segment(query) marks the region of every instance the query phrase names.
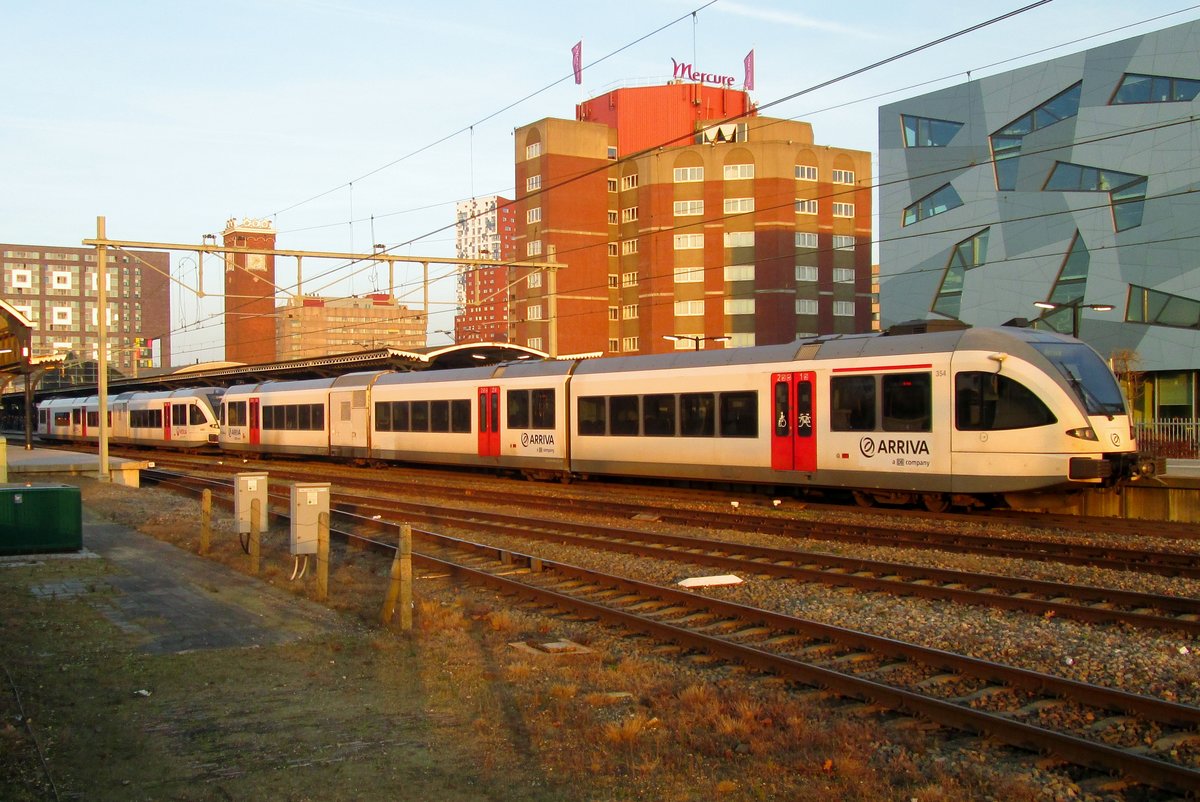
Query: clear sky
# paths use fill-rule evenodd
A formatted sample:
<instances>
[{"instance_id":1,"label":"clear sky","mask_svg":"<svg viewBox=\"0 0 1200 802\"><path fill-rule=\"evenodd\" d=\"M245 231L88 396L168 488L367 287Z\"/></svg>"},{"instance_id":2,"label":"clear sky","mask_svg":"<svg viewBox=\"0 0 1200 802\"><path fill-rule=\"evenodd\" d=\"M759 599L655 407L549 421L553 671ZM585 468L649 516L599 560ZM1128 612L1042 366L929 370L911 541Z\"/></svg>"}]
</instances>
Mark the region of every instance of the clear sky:
<instances>
[{"instance_id":1,"label":"clear sky","mask_svg":"<svg viewBox=\"0 0 1200 802\"><path fill-rule=\"evenodd\" d=\"M763 114L810 121L818 143L876 152L878 105L1198 18L1200 7L1160 0L1054 0L972 33L809 93L805 90L1025 6L1028 2L899 3L864 0L829 4L762 0L613 0L603 3L359 0L214 0L204 2L105 0L0 1L3 35L0 46L0 242L76 246L95 235L97 216L105 215L110 239L198 244L205 233L219 233L229 217L274 218L280 248L361 252L380 242L406 255L453 256L454 203L473 196L513 193L513 128L547 117L573 118L576 102L621 86L663 82L671 77L672 58L742 81L743 57L755 50L756 85L751 97L761 105L798 94ZM172 296L175 364L222 358L221 269L215 257L205 261L202 299L194 257L175 254ZM340 295L386 290L388 270L305 263L304 292ZM444 278L434 287L430 329L452 329L454 283ZM404 274L403 300L420 304L419 266ZM571 77L571 46L583 40L583 86ZM277 261L277 283L294 285L294 260Z\"/></svg>"}]
</instances>

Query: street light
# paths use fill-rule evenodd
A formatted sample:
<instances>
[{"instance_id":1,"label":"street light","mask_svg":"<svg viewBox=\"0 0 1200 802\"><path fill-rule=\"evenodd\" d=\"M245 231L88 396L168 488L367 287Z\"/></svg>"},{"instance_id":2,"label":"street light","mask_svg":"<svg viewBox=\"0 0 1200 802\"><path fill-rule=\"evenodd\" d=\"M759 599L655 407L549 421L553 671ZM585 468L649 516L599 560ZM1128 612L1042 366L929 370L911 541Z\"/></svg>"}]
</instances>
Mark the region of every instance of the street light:
<instances>
[{"instance_id":1,"label":"street light","mask_svg":"<svg viewBox=\"0 0 1200 802\"><path fill-rule=\"evenodd\" d=\"M1109 304L1082 304L1078 302L1062 303L1047 301L1035 301L1033 306L1043 309L1055 311L1070 308L1072 313L1072 336L1078 339L1080 330L1081 314L1081 309L1090 309L1095 311L1104 312L1112 311L1115 307Z\"/></svg>"},{"instance_id":2,"label":"street light","mask_svg":"<svg viewBox=\"0 0 1200 802\"><path fill-rule=\"evenodd\" d=\"M700 350L701 343L705 341L722 342L730 341L732 338L728 336L703 336L681 335L664 335L663 339L669 341L691 341L694 345L694 350Z\"/></svg>"}]
</instances>

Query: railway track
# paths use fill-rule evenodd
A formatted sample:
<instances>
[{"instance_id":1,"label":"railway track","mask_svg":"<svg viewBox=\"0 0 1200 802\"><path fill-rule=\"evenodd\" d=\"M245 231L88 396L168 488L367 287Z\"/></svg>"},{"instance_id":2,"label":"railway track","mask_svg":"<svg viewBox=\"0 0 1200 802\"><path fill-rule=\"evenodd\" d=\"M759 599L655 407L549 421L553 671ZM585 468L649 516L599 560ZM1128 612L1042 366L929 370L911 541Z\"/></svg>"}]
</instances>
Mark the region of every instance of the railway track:
<instances>
[{"instance_id":1,"label":"railway track","mask_svg":"<svg viewBox=\"0 0 1200 802\"><path fill-rule=\"evenodd\" d=\"M1200 708L983 660L606 573L484 543L418 530L422 545L413 558L426 566L540 605L614 623L679 647L684 653L701 652L885 709L918 716L955 729L986 735L1023 749L1052 753L1077 764L1178 793L1200 792ZM395 548L362 534L387 523L380 513L360 508L359 514L343 513L348 523L334 527L334 531L387 551Z\"/></svg>"}]
</instances>

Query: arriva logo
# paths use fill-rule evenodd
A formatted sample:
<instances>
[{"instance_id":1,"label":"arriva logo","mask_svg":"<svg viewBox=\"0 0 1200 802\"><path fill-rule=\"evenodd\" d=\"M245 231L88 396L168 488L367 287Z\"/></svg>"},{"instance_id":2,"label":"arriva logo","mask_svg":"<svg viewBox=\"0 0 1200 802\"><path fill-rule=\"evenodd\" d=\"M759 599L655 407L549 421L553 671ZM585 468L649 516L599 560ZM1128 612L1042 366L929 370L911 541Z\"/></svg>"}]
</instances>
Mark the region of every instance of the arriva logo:
<instances>
[{"instance_id":1,"label":"arriva logo","mask_svg":"<svg viewBox=\"0 0 1200 802\"><path fill-rule=\"evenodd\" d=\"M553 446L555 443L553 433L541 434L530 434L526 432L521 434L521 443L524 448L533 445L544 445Z\"/></svg>"},{"instance_id":2,"label":"arriva logo","mask_svg":"<svg viewBox=\"0 0 1200 802\"><path fill-rule=\"evenodd\" d=\"M1112 442L1114 446L1119 447L1121 446L1121 437L1119 433L1113 432L1110 437Z\"/></svg>"},{"instance_id":3,"label":"arriva logo","mask_svg":"<svg viewBox=\"0 0 1200 802\"><path fill-rule=\"evenodd\" d=\"M924 440L914 441L881 438L875 439L865 435L860 441L860 452L866 458L872 458L878 454L901 455L929 455L928 443Z\"/></svg>"}]
</instances>

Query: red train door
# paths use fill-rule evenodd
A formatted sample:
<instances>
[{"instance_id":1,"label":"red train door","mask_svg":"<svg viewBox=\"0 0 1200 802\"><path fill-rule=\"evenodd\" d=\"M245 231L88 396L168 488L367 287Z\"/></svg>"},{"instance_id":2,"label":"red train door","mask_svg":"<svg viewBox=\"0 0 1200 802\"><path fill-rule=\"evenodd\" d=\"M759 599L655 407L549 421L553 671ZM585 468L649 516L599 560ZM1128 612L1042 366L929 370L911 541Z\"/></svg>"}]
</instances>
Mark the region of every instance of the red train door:
<instances>
[{"instance_id":1,"label":"red train door","mask_svg":"<svg viewBox=\"0 0 1200 802\"><path fill-rule=\"evenodd\" d=\"M499 409L499 387L478 387L478 456L500 456Z\"/></svg>"},{"instance_id":2,"label":"red train door","mask_svg":"<svg viewBox=\"0 0 1200 802\"><path fill-rule=\"evenodd\" d=\"M164 402L162 413L163 438L164 442L171 442L172 412L170 402Z\"/></svg>"},{"instance_id":3,"label":"red train door","mask_svg":"<svg viewBox=\"0 0 1200 802\"><path fill-rule=\"evenodd\" d=\"M256 445L260 444L259 411L260 405L260 399L256 397L249 398L248 410L249 441L251 445Z\"/></svg>"},{"instance_id":4,"label":"red train door","mask_svg":"<svg viewBox=\"0 0 1200 802\"><path fill-rule=\"evenodd\" d=\"M88 436L88 432L86 407L76 411L76 413L79 417L81 429L81 436L86 437Z\"/></svg>"},{"instance_id":5,"label":"red train door","mask_svg":"<svg viewBox=\"0 0 1200 802\"><path fill-rule=\"evenodd\" d=\"M817 466L816 455L815 374L810 372L772 374L772 469L783 471L815 471Z\"/></svg>"}]
</instances>

